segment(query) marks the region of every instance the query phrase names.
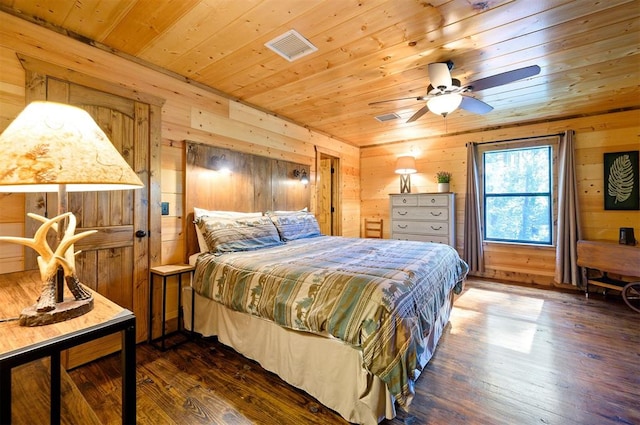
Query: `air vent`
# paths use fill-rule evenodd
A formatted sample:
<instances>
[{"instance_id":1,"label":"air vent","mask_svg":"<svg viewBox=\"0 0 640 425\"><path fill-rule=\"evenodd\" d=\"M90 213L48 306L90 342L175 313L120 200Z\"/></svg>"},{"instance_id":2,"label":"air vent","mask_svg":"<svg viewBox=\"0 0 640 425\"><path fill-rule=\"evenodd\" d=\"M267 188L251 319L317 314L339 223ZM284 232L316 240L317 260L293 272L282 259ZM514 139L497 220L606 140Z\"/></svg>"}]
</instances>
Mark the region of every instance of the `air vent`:
<instances>
[{"instance_id":1,"label":"air vent","mask_svg":"<svg viewBox=\"0 0 640 425\"><path fill-rule=\"evenodd\" d=\"M385 122L394 120L400 118L400 116L395 113L388 113L390 114L379 115L374 118L380 122Z\"/></svg>"},{"instance_id":2,"label":"air vent","mask_svg":"<svg viewBox=\"0 0 640 425\"><path fill-rule=\"evenodd\" d=\"M312 44L295 30L291 30L266 43L265 46L281 56L291 62L318 50L317 47Z\"/></svg>"}]
</instances>

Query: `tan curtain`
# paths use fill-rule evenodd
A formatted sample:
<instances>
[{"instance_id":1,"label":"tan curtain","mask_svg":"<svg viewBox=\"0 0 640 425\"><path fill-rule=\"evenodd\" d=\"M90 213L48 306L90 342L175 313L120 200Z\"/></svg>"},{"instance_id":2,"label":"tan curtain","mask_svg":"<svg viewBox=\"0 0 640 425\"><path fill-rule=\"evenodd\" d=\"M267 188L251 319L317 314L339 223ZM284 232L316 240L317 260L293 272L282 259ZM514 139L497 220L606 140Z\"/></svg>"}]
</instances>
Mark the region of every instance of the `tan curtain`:
<instances>
[{"instance_id":1,"label":"tan curtain","mask_svg":"<svg viewBox=\"0 0 640 425\"><path fill-rule=\"evenodd\" d=\"M477 160L477 144L470 142L467 146L467 190L465 200L465 216L463 257L469 266L471 272L484 272L484 267L482 225L480 212L479 183Z\"/></svg>"},{"instance_id":2,"label":"tan curtain","mask_svg":"<svg viewBox=\"0 0 640 425\"><path fill-rule=\"evenodd\" d=\"M577 242L581 237L581 228L579 220L579 210L577 184L575 172L574 137L574 131L568 130L560 139L558 153L558 216L556 250L555 283L569 283L575 286L581 287L580 274L577 264Z\"/></svg>"}]
</instances>

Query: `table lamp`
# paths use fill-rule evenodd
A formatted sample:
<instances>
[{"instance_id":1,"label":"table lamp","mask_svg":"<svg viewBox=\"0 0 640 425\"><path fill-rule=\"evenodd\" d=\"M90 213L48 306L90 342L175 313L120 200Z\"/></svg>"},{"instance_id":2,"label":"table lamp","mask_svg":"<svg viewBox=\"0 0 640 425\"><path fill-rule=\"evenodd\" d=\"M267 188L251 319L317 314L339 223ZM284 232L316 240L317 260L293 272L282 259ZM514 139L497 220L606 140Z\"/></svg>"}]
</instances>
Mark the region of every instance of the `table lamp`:
<instances>
[{"instance_id":1,"label":"table lamp","mask_svg":"<svg viewBox=\"0 0 640 425\"><path fill-rule=\"evenodd\" d=\"M80 282L76 273L74 243L98 231L93 230L75 234L76 218L71 212L67 212L67 192L137 189L143 187L143 183L113 145L106 135L86 111L73 106L52 102L37 101L29 104L5 130L0 136L0 192L58 192L58 217L48 218L29 213L29 217L43 223L32 238L14 237L0 237L0 241L22 244L35 250L38 254L37 260L42 282L41 292L36 304L24 309L19 318L21 326L37 326L64 321L84 314L93 308L92 293ZM62 275L74 299L64 300L62 284L58 285L58 275ZM46 239L50 230L57 234L56 245L52 247Z\"/></svg>"},{"instance_id":2,"label":"table lamp","mask_svg":"<svg viewBox=\"0 0 640 425\"><path fill-rule=\"evenodd\" d=\"M400 174L400 185L401 193L410 193L411 191L410 175L417 172L416 168L415 159L413 156L401 156L397 158L396 165L395 173Z\"/></svg>"}]
</instances>

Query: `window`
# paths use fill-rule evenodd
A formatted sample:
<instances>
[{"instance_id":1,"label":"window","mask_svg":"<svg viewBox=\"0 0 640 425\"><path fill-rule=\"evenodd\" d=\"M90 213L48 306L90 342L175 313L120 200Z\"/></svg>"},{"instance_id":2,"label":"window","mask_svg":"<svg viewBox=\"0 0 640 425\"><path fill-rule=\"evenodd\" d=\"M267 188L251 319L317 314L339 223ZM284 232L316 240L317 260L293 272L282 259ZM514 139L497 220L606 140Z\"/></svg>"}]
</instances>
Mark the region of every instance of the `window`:
<instances>
[{"instance_id":1,"label":"window","mask_svg":"<svg viewBox=\"0 0 640 425\"><path fill-rule=\"evenodd\" d=\"M553 146L548 139L542 141L499 144L482 148L482 163L483 187L484 237L485 241L493 241L548 245L553 244L553 192L554 182L553 163Z\"/></svg>"}]
</instances>

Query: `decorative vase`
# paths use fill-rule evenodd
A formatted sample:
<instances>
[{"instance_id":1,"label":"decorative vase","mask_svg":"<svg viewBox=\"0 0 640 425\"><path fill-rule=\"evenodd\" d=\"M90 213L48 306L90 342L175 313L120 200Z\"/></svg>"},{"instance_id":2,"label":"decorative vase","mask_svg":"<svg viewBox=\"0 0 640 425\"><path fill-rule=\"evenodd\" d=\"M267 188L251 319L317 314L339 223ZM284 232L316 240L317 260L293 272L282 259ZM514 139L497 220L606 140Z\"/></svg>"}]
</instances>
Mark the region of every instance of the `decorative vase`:
<instances>
[{"instance_id":1,"label":"decorative vase","mask_svg":"<svg viewBox=\"0 0 640 425\"><path fill-rule=\"evenodd\" d=\"M438 192L442 193L447 192L449 192L449 187L450 183L438 183Z\"/></svg>"}]
</instances>

